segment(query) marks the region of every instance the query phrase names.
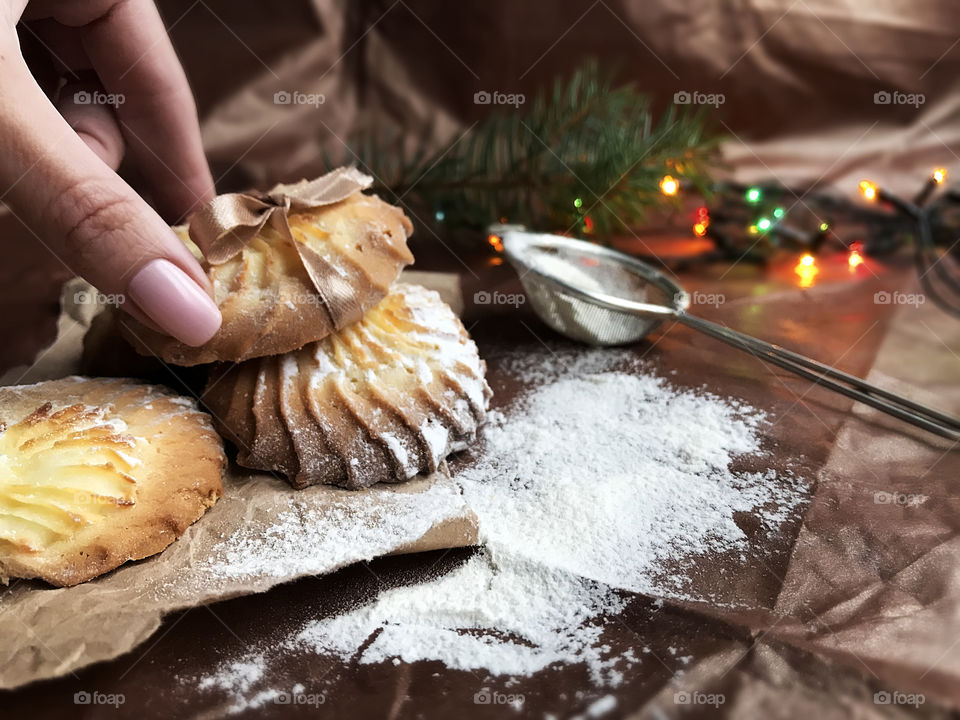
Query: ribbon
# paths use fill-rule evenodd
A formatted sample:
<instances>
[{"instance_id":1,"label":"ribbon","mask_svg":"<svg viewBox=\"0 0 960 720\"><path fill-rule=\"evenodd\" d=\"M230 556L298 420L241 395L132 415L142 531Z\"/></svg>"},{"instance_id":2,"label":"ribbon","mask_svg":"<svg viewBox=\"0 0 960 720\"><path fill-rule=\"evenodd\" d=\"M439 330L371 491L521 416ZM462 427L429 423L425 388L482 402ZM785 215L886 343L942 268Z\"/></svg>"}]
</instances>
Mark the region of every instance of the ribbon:
<instances>
[{"instance_id":1,"label":"ribbon","mask_svg":"<svg viewBox=\"0 0 960 720\"><path fill-rule=\"evenodd\" d=\"M189 218L189 234L211 264L221 264L233 257L269 223L293 241L287 217L291 211L306 210L340 202L354 193L368 188L374 182L371 177L352 167L342 167L313 180L305 180L292 184L279 184L267 192L235 193L219 195Z\"/></svg>"},{"instance_id":2,"label":"ribbon","mask_svg":"<svg viewBox=\"0 0 960 720\"><path fill-rule=\"evenodd\" d=\"M338 329L360 317L360 311L354 292L337 270L304 243L295 241L289 223L289 213L335 204L370 186L374 179L352 167L342 167L313 180L289 184L278 184L267 192L233 193L220 195L190 216L189 223L189 236L212 265L222 264L237 255L268 223L289 242L298 255L334 327Z\"/></svg>"}]
</instances>

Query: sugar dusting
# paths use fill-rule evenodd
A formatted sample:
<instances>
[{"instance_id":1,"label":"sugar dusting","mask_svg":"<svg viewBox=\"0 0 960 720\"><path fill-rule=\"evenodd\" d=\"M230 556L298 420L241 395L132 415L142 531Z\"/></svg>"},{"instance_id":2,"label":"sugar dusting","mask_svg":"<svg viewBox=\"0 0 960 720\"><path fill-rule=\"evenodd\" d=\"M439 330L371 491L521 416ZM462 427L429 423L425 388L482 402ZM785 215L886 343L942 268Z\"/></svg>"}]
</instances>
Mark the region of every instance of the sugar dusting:
<instances>
[{"instance_id":1,"label":"sugar dusting","mask_svg":"<svg viewBox=\"0 0 960 720\"><path fill-rule=\"evenodd\" d=\"M407 492L381 487L364 493L330 488L309 488L302 493L324 493L325 501L321 507L294 496L289 508L279 512L268 527L242 528L216 547L213 556L198 564L197 569L206 580L216 582L266 577L289 578L326 572L357 560L358 555L370 559L417 540L438 523L463 511L463 498L458 488L448 483L437 482L418 492Z\"/></svg>"},{"instance_id":2,"label":"sugar dusting","mask_svg":"<svg viewBox=\"0 0 960 720\"><path fill-rule=\"evenodd\" d=\"M603 643L603 620L621 610L632 592L660 598L697 598L689 572L701 559L718 554L746 555L750 542L735 520L738 513L749 513L763 533L774 535L785 521L795 516L808 490L789 473L737 471L737 458L766 456L759 437L765 416L751 406L703 392L678 389L662 378L643 372L627 352L606 350L509 359L505 368L533 389L501 413L492 413L477 458L456 475L467 503L478 516L484 549L457 569L433 581L386 591L372 602L339 615L309 622L273 651L322 654L361 664L438 660L455 669L485 670L493 675L521 677L561 664L583 664L596 688L616 687L639 658L632 652L616 655ZM612 701L604 699L595 710L607 712ZM212 677L232 672L225 666Z\"/></svg>"}]
</instances>

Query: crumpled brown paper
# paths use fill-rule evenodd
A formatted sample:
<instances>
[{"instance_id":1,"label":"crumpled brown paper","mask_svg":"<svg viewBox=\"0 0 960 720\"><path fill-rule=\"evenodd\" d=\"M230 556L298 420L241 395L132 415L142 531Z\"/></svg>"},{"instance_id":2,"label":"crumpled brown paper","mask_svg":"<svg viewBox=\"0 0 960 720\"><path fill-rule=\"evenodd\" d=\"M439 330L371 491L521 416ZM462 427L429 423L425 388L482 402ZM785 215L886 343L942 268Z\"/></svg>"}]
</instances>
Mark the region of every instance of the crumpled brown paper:
<instances>
[{"instance_id":1,"label":"crumpled brown paper","mask_svg":"<svg viewBox=\"0 0 960 720\"><path fill-rule=\"evenodd\" d=\"M397 486L379 486L358 492L320 486L296 491L267 474L244 472L232 465L226 473L223 498L176 542L157 556L124 566L104 576L71 588L52 588L38 581L13 581L0 595L0 688L12 688L38 679L59 676L87 665L126 653L148 638L159 627L163 616L175 610L262 591L302 576L324 574L353 563L383 555L472 545L478 540L474 515L465 505L458 486L441 472ZM95 290L77 279L64 286L57 338L31 368L14 368L1 378L7 383L34 382L76 372L84 332L96 314ZM237 542L239 537L255 546L265 542L278 549L275 561L268 554L244 552L251 545ZM442 275L436 285L443 296L457 289ZM280 520L292 542L268 531ZM417 279L428 284L432 277L420 272Z\"/></svg>"}]
</instances>

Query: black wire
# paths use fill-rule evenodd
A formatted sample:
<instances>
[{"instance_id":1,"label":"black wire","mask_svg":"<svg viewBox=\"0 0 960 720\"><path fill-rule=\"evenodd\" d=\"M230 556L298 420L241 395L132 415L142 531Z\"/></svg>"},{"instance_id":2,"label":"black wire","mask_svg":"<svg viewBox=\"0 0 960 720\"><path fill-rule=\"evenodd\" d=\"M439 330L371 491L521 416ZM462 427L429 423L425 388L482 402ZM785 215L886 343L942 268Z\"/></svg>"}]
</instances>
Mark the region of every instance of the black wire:
<instances>
[{"instance_id":1,"label":"black wire","mask_svg":"<svg viewBox=\"0 0 960 720\"><path fill-rule=\"evenodd\" d=\"M949 269L942 264L943 257L938 254L932 235L929 209L924 208L917 216L916 264L921 285L937 306L952 315L960 317L960 278L954 277ZM949 299L943 296L933 283L931 275L935 276L949 286L957 297L953 299Z\"/></svg>"}]
</instances>

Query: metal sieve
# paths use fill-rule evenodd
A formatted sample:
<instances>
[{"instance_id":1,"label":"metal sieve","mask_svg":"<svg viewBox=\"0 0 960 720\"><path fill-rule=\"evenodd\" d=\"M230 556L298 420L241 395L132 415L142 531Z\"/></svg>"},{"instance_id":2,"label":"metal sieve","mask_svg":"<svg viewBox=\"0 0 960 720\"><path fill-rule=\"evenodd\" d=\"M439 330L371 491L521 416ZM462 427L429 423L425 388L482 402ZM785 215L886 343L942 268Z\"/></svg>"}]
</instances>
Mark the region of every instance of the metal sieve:
<instances>
[{"instance_id":1,"label":"metal sieve","mask_svg":"<svg viewBox=\"0 0 960 720\"><path fill-rule=\"evenodd\" d=\"M504 252L516 270L535 312L549 326L566 337L589 344L602 346L632 343L654 331L666 320L674 320L822 386L941 436L960 441L960 419L920 404L812 359L721 325L687 314L690 298L683 288L654 268L631 256L588 242L560 236L512 230L503 233Z\"/></svg>"}]
</instances>

